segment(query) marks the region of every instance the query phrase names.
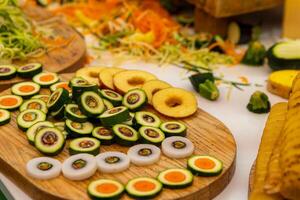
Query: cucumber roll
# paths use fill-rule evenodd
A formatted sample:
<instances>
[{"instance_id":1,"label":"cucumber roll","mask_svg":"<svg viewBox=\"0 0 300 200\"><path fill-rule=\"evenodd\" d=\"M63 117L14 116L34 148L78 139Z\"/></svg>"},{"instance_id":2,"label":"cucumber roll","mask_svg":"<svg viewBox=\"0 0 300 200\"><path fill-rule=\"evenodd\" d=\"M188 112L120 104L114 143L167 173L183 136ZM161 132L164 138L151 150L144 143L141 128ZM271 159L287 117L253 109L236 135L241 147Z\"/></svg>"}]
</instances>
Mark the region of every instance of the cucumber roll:
<instances>
[{"instance_id":1,"label":"cucumber roll","mask_svg":"<svg viewBox=\"0 0 300 200\"><path fill-rule=\"evenodd\" d=\"M166 137L175 136L186 136L186 133L187 127L183 124L179 122L175 121L167 121L169 122L165 122L160 125L160 129L165 133Z\"/></svg>"},{"instance_id":2,"label":"cucumber roll","mask_svg":"<svg viewBox=\"0 0 300 200\"><path fill-rule=\"evenodd\" d=\"M48 87L53 84L59 81L59 78L57 74L56 73L48 72L42 72L38 74L33 77L33 81L38 84L42 87Z\"/></svg>"},{"instance_id":3,"label":"cucumber roll","mask_svg":"<svg viewBox=\"0 0 300 200\"><path fill-rule=\"evenodd\" d=\"M179 159L188 157L193 154L194 150L194 146L192 142L188 139L184 137L176 136L171 136L173 137L169 137L163 141L161 147L162 147L162 151L167 157Z\"/></svg>"},{"instance_id":4,"label":"cucumber roll","mask_svg":"<svg viewBox=\"0 0 300 200\"><path fill-rule=\"evenodd\" d=\"M10 110L14 110L18 108L22 103L23 101L22 97L21 97L14 95L2 95L4 96L0 96L0 109Z\"/></svg>"},{"instance_id":5,"label":"cucumber roll","mask_svg":"<svg viewBox=\"0 0 300 200\"><path fill-rule=\"evenodd\" d=\"M130 165L130 161L129 157L125 154L120 152L116 152L110 151L112 152L107 152L99 154L96 158L98 169L101 173L118 173L124 171L128 169Z\"/></svg>"},{"instance_id":6,"label":"cucumber roll","mask_svg":"<svg viewBox=\"0 0 300 200\"><path fill-rule=\"evenodd\" d=\"M165 138L165 134L159 129L154 127L142 126L139 130L140 135L143 143L148 143L156 145L160 145L161 143Z\"/></svg>"},{"instance_id":7,"label":"cucumber roll","mask_svg":"<svg viewBox=\"0 0 300 200\"><path fill-rule=\"evenodd\" d=\"M123 103L122 102L123 97L118 93L112 90L108 89L102 89L101 91L100 89L100 94L103 98L108 100L109 101L115 106L119 106Z\"/></svg>"},{"instance_id":8,"label":"cucumber roll","mask_svg":"<svg viewBox=\"0 0 300 200\"><path fill-rule=\"evenodd\" d=\"M0 65L0 80L8 80L14 78L16 76L16 72L17 70L15 66L11 65Z\"/></svg>"},{"instance_id":9,"label":"cucumber roll","mask_svg":"<svg viewBox=\"0 0 300 200\"><path fill-rule=\"evenodd\" d=\"M93 200L114 200L120 199L124 191L124 186L120 183L118 181L107 179L98 179L100 180L93 181L89 184L88 189L88 193L89 197Z\"/></svg>"},{"instance_id":10,"label":"cucumber roll","mask_svg":"<svg viewBox=\"0 0 300 200\"><path fill-rule=\"evenodd\" d=\"M52 122L46 121L40 121L42 122L38 122L31 126L26 132L26 136L28 140L29 144L34 145L35 135L36 137L37 132L38 132L44 128L54 127L54 124Z\"/></svg>"},{"instance_id":11,"label":"cucumber roll","mask_svg":"<svg viewBox=\"0 0 300 200\"><path fill-rule=\"evenodd\" d=\"M21 66L17 69L17 73L20 77L25 78L31 78L35 75L41 72L42 72L42 64L38 63L31 63Z\"/></svg>"},{"instance_id":12,"label":"cucumber roll","mask_svg":"<svg viewBox=\"0 0 300 200\"><path fill-rule=\"evenodd\" d=\"M46 119L46 114L43 112L39 110L32 109L28 109L19 113L17 117L17 122L18 126L21 130L25 131L30 127L36 123L41 121L45 121Z\"/></svg>"},{"instance_id":13,"label":"cucumber roll","mask_svg":"<svg viewBox=\"0 0 300 200\"><path fill-rule=\"evenodd\" d=\"M95 127L92 132L92 136L96 138L101 141L101 144L105 145L109 145L113 143L114 139L114 135L112 130L110 128L106 128L106 127L101 126L99 127Z\"/></svg>"},{"instance_id":14,"label":"cucumber roll","mask_svg":"<svg viewBox=\"0 0 300 200\"><path fill-rule=\"evenodd\" d=\"M26 163L26 170L29 176L30 176L36 179L45 180L51 179L55 178L59 176L61 171L61 163L57 160L52 158L46 157L38 157L40 158L35 158Z\"/></svg>"},{"instance_id":15,"label":"cucumber roll","mask_svg":"<svg viewBox=\"0 0 300 200\"><path fill-rule=\"evenodd\" d=\"M116 137L116 142L123 146L131 146L137 143L138 139L139 139L139 135L137 131L131 127L127 125L121 124L116 124L118 125L114 125L112 129Z\"/></svg>"},{"instance_id":16,"label":"cucumber roll","mask_svg":"<svg viewBox=\"0 0 300 200\"><path fill-rule=\"evenodd\" d=\"M39 95L35 95L31 98L34 99L39 99L45 102L46 104L48 102L50 95L49 95L37 94Z\"/></svg>"},{"instance_id":17,"label":"cucumber roll","mask_svg":"<svg viewBox=\"0 0 300 200\"><path fill-rule=\"evenodd\" d=\"M72 156L66 159L63 164L62 169L63 176L71 180L75 180L76 181L88 179L90 177L96 172L97 168L96 160L95 159L93 155L88 154L84 153L80 153Z\"/></svg>"},{"instance_id":18,"label":"cucumber roll","mask_svg":"<svg viewBox=\"0 0 300 200\"><path fill-rule=\"evenodd\" d=\"M65 109L65 114L66 118L71 120L75 122L86 122L88 120L87 116L84 115L79 108L80 107L76 104L68 104Z\"/></svg>"},{"instance_id":19,"label":"cucumber roll","mask_svg":"<svg viewBox=\"0 0 300 200\"><path fill-rule=\"evenodd\" d=\"M13 85L11 89L12 94L20 96L24 98L29 98L33 96L39 92L40 90L40 86L37 84L33 82L27 81L23 82L21 82Z\"/></svg>"},{"instance_id":20,"label":"cucumber roll","mask_svg":"<svg viewBox=\"0 0 300 200\"><path fill-rule=\"evenodd\" d=\"M174 169L168 169L161 172L159 174L157 178L163 185L165 187L171 189L178 189L185 188L193 184L193 175L189 170L180 168Z\"/></svg>"},{"instance_id":21,"label":"cucumber roll","mask_svg":"<svg viewBox=\"0 0 300 200\"><path fill-rule=\"evenodd\" d=\"M0 126L4 125L10 122L11 118L11 115L9 111L2 109L0 109Z\"/></svg>"},{"instance_id":22,"label":"cucumber roll","mask_svg":"<svg viewBox=\"0 0 300 200\"><path fill-rule=\"evenodd\" d=\"M86 91L88 92L83 92L83 93L80 97L78 102L80 110L82 111L82 113L89 117L94 117L99 115L104 112L105 108L102 98L95 92L91 91Z\"/></svg>"},{"instance_id":23,"label":"cucumber roll","mask_svg":"<svg viewBox=\"0 0 300 200\"><path fill-rule=\"evenodd\" d=\"M46 103L43 100L39 99L30 99L26 101L20 106L20 110L21 112L28 109L33 109L40 110L45 113L49 112L48 111Z\"/></svg>"},{"instance_id":24,"label":"cucumber roll","mask_svg":"<svg viewBox=\"0 0 300 200\"><path fill-rule=\"evenodd\" d=\"M89 136L92 133L93 129L93 124L92 124L89 122L80 123L72 121L72 120L67 119L66 122L66 130L72 139L73 138Z\"/></svg>"},{"instance_id":25,"label":"cucumber roll","mask_svg":"<svg viewBox=\"0 0 300 200\"><path fill-rule=\"evenodd\" d=\"M132 163L138 166L144 166L153 164L159 161L161 153L160 149L157 146L149 144L139 144L129 148L127 154L130 159Z\"/></svg>"},{"instance_id":26,"label":"cucumber roll","mask_svg":"<svg viewBox=\"0 0 300 200\"><path fill-rule=\"evenodd\" d=\"M163 187L161 183L160 182L153 178L145 177L139 177L133 179L128 182L125 188L129 196L135 199L152 199L156 197L161 192Z\"/></svg>"},{"instance_id":27,"label":"cucumber roll","mask_svg":"<svg viewBox=\"0 0 300 200\"><path fill-rule=\"evenodd\" d=\"M214 176L218 175L222 172L223 166L222 162L219 160L211 156L203 155L195 155L197 156L192 156L192 157L188 159L187 164L189 170L194 174L199 176L203 176L205 177L210 176Z\"/></svg>"},{"instance_id":28,"label":"cucumber roll","mask_svg":"<svg viewBox=\"0 0 300 200\"><path fill-rule=\"evenodd\" d=\"M82 138L78 138L71 141L69 145L69 151L70 155L73 155L81 153L87 153L93 155L98 155L100 150L100 143L97 139L93 138L84 137Z\"/></svg>"},{"instance_id":29,"label":"cucumber roll","mask_svg":"<svg viewBox=\"0 0 300 200\"><path fill-rule=\"evenodd\" d=\"M49 110L54 112L57 111L62 108L62 107L69 99L69 92L63 88L59 88L53 92L50 97L47 103L47 106Z\"/></svg>"},{"instance_id":30,"label":"cucumber roll","mask_svg":"<svg viewBox=\"0 0 300 200\"><path fill-rule=\"evenodd\" d=\"M142 109L147 103L148 102L146 93L141 89L133 89L131 90L130 90L125 94L122 102L123 106L125 106L131 111L137 111Z\"/></svg>"},{"instance_id":31,"label":"cucumber roll","mask_svg":"<svg viewBox=\"0 0 300 200\"><path fill-rule=\"evenodd\" d=\"M42 129L37 132L34 141L35 147L43 154L45 155L52 156L58 155L63 149L65 144L65 140L64 136L61 131L56 128L52 127L48 127Z\"/></svg>"},{"instance_id":32,"label":"cucumber roll","mask_svg":"<svg viewBox=\"0 0 300 200\"><path fill-rule=\"evenodd\" d=\"M118 106L120 107L115 107L106 111L99 116L99 117L101 121L102 125L107 126L113 126L113 125L127 121L129 117L129 112L127 108L123 106Z\"/></svg>"},{"instance_id":33,"label":"cucumber roll","mask_svg":"<svg viewBox=\"0 0 300 200\"><path fill-rule=\"evenodd\" d=\"M137 125L140 126L144 126L159 127L161 123L161 121L159 117L154 114L150 112L144 111L140 111L135 114L135 120Z\"/></svg>"}]
</instances>

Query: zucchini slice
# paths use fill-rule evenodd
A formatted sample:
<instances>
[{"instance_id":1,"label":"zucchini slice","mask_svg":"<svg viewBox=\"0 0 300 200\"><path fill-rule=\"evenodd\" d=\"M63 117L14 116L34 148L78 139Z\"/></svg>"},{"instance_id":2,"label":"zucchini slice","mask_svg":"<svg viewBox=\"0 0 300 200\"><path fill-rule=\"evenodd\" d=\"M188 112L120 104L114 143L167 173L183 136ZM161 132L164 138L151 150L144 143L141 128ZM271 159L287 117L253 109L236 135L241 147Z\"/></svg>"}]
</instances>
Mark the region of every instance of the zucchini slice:
<instances>
[{"instance_id":1,"label":"zucchini slice","mask_svg":"<svg viewBox=\"0 0 300 200\"><path fill-rule=\"evenodd\" d=\"M131 111L137 111L142 109L147 103L148 102L146 93L141 89L132 89L125 94L122 102L123 106L125 106Z\"/></svg>"},{"instance_id":2,"label":"zucchini slice","mask_svg":"<svg viewBox=\"0 0 300 200\"><path fill-rule=\"evenodd\" d=\"M0 126L4 125L10 122L11 118L11 115L9 111L2 109L0 109Z\"/></svg>"},{"instance_id":3,"label":"zucchini slice","mask_svg":"<svg viewBox=\"0 0 300 200\"><path fill-rule=\"evenodd\" d=\"M54 84L50 86L50 91L53 92L58 89L60 88L64 88L66 90L70 93L72 92L71 88L69 86L69 82L57 82L59 83L54 83Z\"/></svg>"},{"instance_id":4,"label":"zucchini slice","mask_svg":"<svg viewBox=\"0 0 300 200\"><path fill-rule=\"evenodd\" d=\"M25 78L31 78L35 75L41 72L42 72L42 66L43 68L42 64L38 63L31 63L21 66L17 69L17 73L20 77Z\"/></svg>"},{"instance_id":5,"label":"zucchini slice","mask_svg":"<svg viewBox=\"0 0 300 200\"><path fill-rule=\"evenodd\" d=\"M62 107L69 99L69 92L63 88L59 88L53 92L50 97L47 103L47 106L49 110L53 112L57 111L62 108Z\"/></svg>"},{"instance_id":6,"label":"zucchini slice","mask_svg":"<svg viewBox=\"0 0 300 200\"><path fill-rule=\"evenodd\" d=\"M39 110L32 109L28 109L19 113L19 114L17 117L17 123L19 128L24 131L28 129L30 127L36 123L41 121L45 121L46 119L46 114L43 112Z\"/></svg>"},{"instance_id":7,"label":"zucchini slice","mask_svg":"<svg viewBox=\"0 0 300 200\"><path fill-rule=\"evenodd\" d=\"M103 126L113 126L113 125L127 121L130 116L129 117L129 112L127 108L123 106L118 106L120 107L117 107L110 109L106 111L102 114L99 117Z\"/></svg>"},{"instance_id":8,"label":"zucchini slice","mask_svg":"<svg viewBox=\"0 0 300 200\"><path fill-rule=\"evenodd\" d=\"M142 126L139 130L140 135L143 143L148 143L156 145L160 145L161 143L165 138L165 134L158 128L146 126Z\"/></svg>"},{"instance_id":9,"label":"zucchini slice","mask_svg":"<svg viewBox=\"0 0 300 200\"><path fill-rule=\"evenodd\" d=\"M161 183L155 179L147 177L139 177L133 179L128 182L125 188L128 195L136 199L151 199L157 196L162 190L162 188L163 188Z\"/></svg>"},{"instance_id":10,"label":"zucchini slice","mask_svg":"<svg viewBox=\"0 0 300 200\"><path fill-rule=\"evenodd\" d=\"M156 115L150 112L144 111L138 111L140 112L136 112L135 116L135 120L138 126L144 126L159 127L161 123L161 122L160 118Z\"/></svg>"},{"instance_id":11,"label":"zucchini slice","mask_svg":"<svg viewBox=\"0 0 300 200\"><path fill-rule=\"evenodd\" d=\"M65 114L66 118L67 118L75 122L86 122L88 120L87 116L84 115L79 108L77 104L68 104L65 109Z\"/></svg>"},{"instance_id":12,"label":"zucchini slice","mask_svg":"<svg viewBox=\"0 0 300 200\"><path fill-rule=\"evenodd\" d=\"M87 92L83 92L83 93L80 97L78 102L80 110L82 111L82 113L89 117L94 117L99 115L104 112L105 108L102 98L95 92L91 91L85 91Z\"/></svg>"},{"instance_id":13,"label":"zucchini slice","mask_svg":"<svg viewBox=\"0 0 300 200\"><path fill-rule=\"evenodd\" d=\"M39 95L35 95L31 98L34 99L40 99L46 103L48 102L50 95L37 94Z\"/></svg>"},{"instance_id":14,"label":"zucchini slice","mask_svg":"<svg viewBox=\"0 0 300 200\"><path fill-rule=\"evenodd\" d=\"M183 124L179 122L175 121L167 121L169 122L165 122L160 125L160 129L165 133L166 137L175 136L186 136L186 133L187 127Z\"/></svg>"},{"instance_id":15,"label":"zucchini slice","mask_svg":"<svg viewBox=\"0 0 300 200\"><path fill-rule=\"evenodd\" d=\"M73 155L81 153L87 153L95 156L99 154L100 150L100 143L97 139L93 138L85 137L81 137L83 138L78 138L71 141L69 147L69 151L70 155Z\"/></svg>"},{"instance_id":16,"label":"zucchini slice","mask_svg":"<svg viewBox=\"0 0 300 200\"><path fill-rule=\"evenodd\" d=\"M109 101L105 99L103 99L103 102L105 107L105 111L109 109L112 109L114 107L112 103Z\"/></svg>"},{"instance_id":17,"label":"zucchini slice","mask_svg":"<svg viewBox=\"0 0 300 200\"><path fill-rule=\"evenodd\" d=\"M60 153L63 149L65 144L65 140L64 136L61 131L56 128L51 127L47 127L42 129L37 132L35 138L35 143L34 141L35 146L42 154L50 156L54 156Z\"/></svg>"},{"instance_id":18,"label":"zucchini slice","mask_svg":"<svg viewBox=\"0 0 300 200\"><path fill-rule=\"evenodd\" d=\"M48 111L46 103L43 100L39 99L30 99L26 101L20 106L20 110L21 112L28 109L33 109L40 110L45 113L49 112Z\"/></svg>"},{"instance_id":19,"label":"zucchini slice","mask_svg":"<svg viewBox=\"0 0 300 200\"><path fill-rule=\"evenodd\" d=\"M29 144L34 145L34 140L37 133L38 132L44 128L53 127L54 127L54 124L52 122L46 121L40 121L42 122L38 122L31 126L26 132L26 134Z\"/></svg>"},{"instance_id":20,"label":"zucchini slice","mask_svg":"<svg viewBox=\"0 0 300 200\"><path fill-rule=\"evenodd\" d=\"M203 176L205 177L210 176L214 176L218 175L222 172L223 166L222 162L219 160L211 156L203 155L197 155L189 158L187 162L187 168L194 174L199 176Z\"/></svg>"},{"instance_id":21,"label":"zucchini slice","mask_svg":"<svg viewBox=\"0 0 300 200\"><path fill-rule=\"evenodd\" d=\"M58 120L63 119L65 116L64 112L65 114L65 106L63 105L59 110L51 112L50 115L52 117Z\"/></svg>"},{"instance_id":22,"label":"zucchini slice","mask_svg":"<svg viewBox=\"0 0 300 200\"><path fill-rule=\"evenodd\" d=\"M93 129L93 124L92 124L89 122L80 123L72 121L68 119L66 121L66 130L69 134L71 138L75 138L79 137L88 136L92 133Z\"/></svg>"},{"instance_id":23,"label":"zucchini slice","mask_svg":"<svg viewBox=\"0 0 300 200\"><path fill-rule=\"evenodd\" d=\"M89 197L93 200L98 200L103 199L101 200L110 199L120 199L124 191L124 186L120 183L118 181L107 179L98 179L100 180L92 181L88 186L88 193Z\"/></svg>"},{"instance_id":24,"label":"zucchini slice","mask_svg":"<svg viewBox=\"0 0 300 200\"><path fill-rule=\"evenodd\" d=\"M22 104L23 100L21 97L14 95L2 95L4 96L0 96L0 109L13 110L17 109L21 104Z\"/></svg>"},{"instance_id":25,"label":"zucchini slice","mask_svg":"<svg viewBox=\"0 0 300 200\"><path fill-rule=\"evenodd\" d=\"M70 87L80 85L85 85L89 84L89 82L83 78L81 77L73 77L70 82L69 85Z\"/></svg>"},{"instance_id":26,"label":"zucchini slice","mask_svg":"<svg viewBox=\"0 0 300 200\"><path fill-rule=\"evenodd\" d=\"M116 142L123 146L131 146L136 144L139 138L139 135L137 131L131 127L127 125L121 124L117 124L112 127L113 131L116 137Z\"/></svg>"},{"instance_id":27,"label":"zucchini slice","mask_svg":"<svg viewBox=\"0 0 300 200\"><path fill-rule=\"evenodd\" d=\"M72 84L72 90L73 100L77 101L77 97L78 98L85 92L89 91L98 92L98 86L95 84L93 84L81 82L78 84Z\"/></svg>"},{"instance_id":28,"label":"zucchini slice","mask_svg":"<svg viewBox=\"0 0 300 200\"><path fill-rule=\"evenodd\" d=\"M129 118L124 122L122 123L130 126L135 126L135 120L134 122L135 113L131 113L130 111L129 116Z\"/></svg>"},{"instance_id":29,"label":"zucchini slice","mask_svg":"<svg viewBox=\"0 0 300 200\"><path fill-rule=\"evenodd\" d=\"M115 106L119 106L123 103L122 102L123 97L118 93L112 90L108 89L102 89L101 91L100 89L100 94L103 98L108 100Z\"/></svg>"},{"instance_id":30,"label":"zucchini slice","mask_svg":"<svg viewBox=\"0 0 300 200\"><path fill-rule=\"evenodd\" d=\"M114 136L113 131L109 128L104 127L102 126L98 126L100 127L95 127L92 132L92 136L96 138L101 141L101 144L105 145L109 145L113 143Z\"/></svg>"},{"instance_id":31,"label":"zucchini slice","mask_svg":"<svg viewBox=\"0 0 300 200\"><path fill-rule=\"evenodd\" d=\"M178 169L168 169L161 172L159 174L157 178L163 185L164 187L172 189L179 189L187 187L193 184L193 175L189 170L180 168L176 168Z\"/></svg>"},{"instance_id":32,"label":"zucchini slice","mask_svg":"<svg viewBox=\"0 0 300 200\"><path fill-rule=\"evenodd\" d=\"M68 133L65 129L65 122L58 122L54 123L54 126L62 132L65 137L65 139L68 138Z\"/></svg>"},{"instance_id":33,"label":"zucchini slice","mask_svg":"<svg viewBox=\"0 0 300 200\"><path fill-rule=\"evenodd\" d=\"M21 82L13 85L11 89L12 94L19 95L17 96L22 96L24 98L29 98L36 94L40 91L40 86L33 82L27 81L25 82Z\"/></svg>"},{"instance_id":34,"label":"zucchini slice","mask_svg":"<svg viewBox=\"0 0 300 200\"><path fill-rule=\"evenodd\" d=\"M42 72L38 74L33 77L33 81L38 84L42 87L48 87L53 84L59 81L59 78L57 74L56 73L48 72Z\"/></svg>"},{"instance_id":35,"label":"zucchini slice","mask_svg":"<svg viewBox=\"0 0 300 200\"><path fill-rule=\"evenodd\" d=\"M17 70L15 66L11 65L0 65L0 80L7 80L15 77L16 76L16 72Z\"/></svg>"}]
</instances>

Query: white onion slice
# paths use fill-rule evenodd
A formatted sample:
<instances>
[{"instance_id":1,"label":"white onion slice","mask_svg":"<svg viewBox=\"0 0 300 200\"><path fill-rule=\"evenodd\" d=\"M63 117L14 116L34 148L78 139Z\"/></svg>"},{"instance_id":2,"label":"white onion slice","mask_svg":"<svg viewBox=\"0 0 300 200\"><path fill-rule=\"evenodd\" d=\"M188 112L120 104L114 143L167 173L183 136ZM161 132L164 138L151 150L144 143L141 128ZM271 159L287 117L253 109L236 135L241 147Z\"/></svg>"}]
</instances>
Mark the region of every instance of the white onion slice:
<instances>
[{"instance_id":1,"label":"white onion slice","mask_svg":"<svg viewBox=\"0 0 300 200\"><path fill-rule=\"evenodd\" d=\"M160 158L161 153L160 149L157 146L149 144L139 144L134 146L133 146L128 150L127 154L133 164L140 166L150 165L156 163ZM148 155L144 154L146 153L151 153Z\"/></svg>"},{"instance_id":2,"label":"white onion slice","mask_svg":"<svg viewBox=\"0 0 300 200\"><path fill-rule=\"evenodd\" d=\"M96 157L96 161L98 166L98 170L104 173L116 173L121 172L129 168L130 162L130 161L129 157L125 154L124 153L111 151L112 152L108 152L102 153L97 156Z\"/></svg>"},{"instance_id":3,"label":"white onion slice","mask_svg":"<svg viewBox=\"0 0 300 200\"><path fill-rule=\"evenodd\" d=\"M162 151L167 157L179 159L180 158L184 158L188 157L193 154L194 150L194 146L192 142L188 139L184 137L178 136L173 136L168 138L163 141L161 147L162 147ZM175 147L177 143L178 147L178 148Z\"/></svg>"},{"instance_id":4,"label":"white onion slice","mask_svg":"<svg viewBox=\"0 0 300 200\"><path fill-rule=\"evenodd\" d=\"M57 160L52 158L46 157L38 157L40 158L35 158L31 160L27 163L26 168L28 175L29 175L34 178L44 180L55 178L55 177L59 176L59 175L61 171L61 163Z\"/></svg>"}]
</instances>

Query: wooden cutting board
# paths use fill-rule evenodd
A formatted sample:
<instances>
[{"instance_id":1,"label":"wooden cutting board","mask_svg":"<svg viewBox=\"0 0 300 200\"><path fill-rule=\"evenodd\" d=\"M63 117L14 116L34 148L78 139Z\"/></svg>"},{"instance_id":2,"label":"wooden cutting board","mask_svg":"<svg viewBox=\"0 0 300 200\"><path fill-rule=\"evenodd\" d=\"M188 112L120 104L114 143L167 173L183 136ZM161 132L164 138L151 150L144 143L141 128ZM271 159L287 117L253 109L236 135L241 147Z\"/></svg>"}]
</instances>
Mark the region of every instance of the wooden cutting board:
<instances>
[{"instance_id":1,"label":"wooden cutting board","mask_svg":"<svg viewBox=\"0 0 300 200\"><path fill-rule=\"evenodd\" d=\"M18 112L12 113L12 121L8 124L0 127L0 170L5 174L27 193L35 199L69 199L76 200L88 199L86 192L87 186L90 181L102 178L108 178L115 179L125 184L132 178L140 176L145 176L156 177L160 171L168 168L181 167L186 167L186 159L171 159L162 155L159 163L144 167L139 167L132 164L128 170L124 172L115 174L105 174L98 172L89 180L77 182L68 180L61 175L53 180L43 181L33 179L26 174L25 167L27 162L33 158L43 156L33 146L29 145L24 133L17 128L16 119ZM200 109L192 116L184 119L181 121L188 126L188 130L187 137L195 144L195 154L208 154L216 157L223 161L224 167L222 174L215 177L195 177L193 185L185 189L178 189L174 190L166 189L155 199L168 200L166 199L203 200L207 200L211 199L220 193L228 184L233 176L235 170L236 152L236 143L231 133L225 125L212 116ZM126 153L128 148L116 144L109 146L100 146L100 152L111 151L118 151ZM65 160L68 156L67 144L62 153L55 157L61 161ZM64 74L60 76L64 80L69 80L74 74ZM0 95L9 94L9 89L0 93ZM128 196L124 195L122 199L130 199ZM40 93L50 93L45 89ZM170 119L159 115L164 120ZM154 112L151 108L147 108Z\"/></svg>"},{"instance_id":2,"label":"wooden cutting board","mask_svg":"<svg viewBox=\"0 0 300 200\"><path fill-rule=\"evenodd\" d=\"M42 63L44 70L52 72L60 73L65 72L74 72L78 69L84 65L86 52L86 47L84 39L82 35L77 32L74 28L66 24L62 18L54 16L48 11L40 7L34 6L30 6L23 9L27 16L31 18L37 22L38 26L46 27L56 35L56 36L65 38L68 42L63 45L56 48L50 50L46 52L43 56L22 61L16 61L13 63L19 66L28 63L35 62ZM0 80L0 91L1 91L7 88L12 84L20 82L26 80L18 77L8 80Z\"/></svg>"}]
</instances>

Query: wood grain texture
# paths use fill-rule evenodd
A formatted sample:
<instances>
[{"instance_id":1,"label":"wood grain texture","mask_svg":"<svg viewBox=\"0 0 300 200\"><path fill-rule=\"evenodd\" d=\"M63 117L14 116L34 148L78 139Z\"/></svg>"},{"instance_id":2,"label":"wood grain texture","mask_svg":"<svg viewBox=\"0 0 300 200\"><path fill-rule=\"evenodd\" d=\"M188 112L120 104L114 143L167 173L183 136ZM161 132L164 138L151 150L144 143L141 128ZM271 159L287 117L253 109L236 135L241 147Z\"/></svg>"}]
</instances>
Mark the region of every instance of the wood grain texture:
<instances>
[{"instance_id":1,"label":"wood grain texture","mask_svg":"<svg viewBox=\"0 0 300 200\"><path fill-rule=\"evenodd\" d=\"M33 146L29 145L24 133L17 128L16 119L17 113L13 113L12 121L7 125L0 127L0 170L4 173L31 196L35 199L88 199L86 189L89 182L100 178L108 178L115 179L125 184L129 180L135 177L144 176L156 177L159 172L167 168L178 167L186 167L186 159L172 159L162 156L159 162L153 165L143 167L139 167L132 164L128 170L124 172L115 174L105 174L98 172L89 180L77 182L68 180L61 175L57 178L47 181L43 181L32 179L26 174L25 167L26 163L32 158L42 156ZM202 110L198 109L197 113L191 117L183 119L182 122L186 124L188 128L188 132L187 137L195 144L195 154L208 154L216 157L223 161L224 165L224 169L221 175L207 178L201 177L195 177L193 185L185 189L172 190L166 189L155 199L168 200L166 199L203 200L207 200L211 199L220 193L227 185L230 181L235 171L236 149L236 143L230 131L225 127L223 123ZM100 151L102 152L114 150L126 153L129 148L116 145L108 146L101 146ZM61 161L65 160L68 156L67 144L63 152L55 157ZM69 80L72 75L70 74L61 75L62 79ZM0 94L10 93L10 91L6 90ZM130 199L128 196L124 195L122 199ZM167 120L168 118L160 116L163 120Z\"/></svg>"},{"instance_id":2,"label":"wood grain texture","mask_svg":"<svg viewBox=\"0 0 300 200\"><path fill-rule=\"evenodd\" d=\"M59 73L74 72L78 69L84 65L86 52L86 48L84 39L82 35L78 33L75 29L70 26L66 24L62 18L53 16L50 12L46 10L39 7L29 7L25 7L24 10L27 16L35 20L39 26L45 27L54 33L57 37L61 37L69 41L64 45L47 51L43 56L22 61L13 61L18 66L22 65L27 63L36 62L43 64L43 69L47 71ZM12 84L24 81L24 79L18 77L12 79L3 81L2 79L0 82L0 92L7 88Z\"/></svg>"}]
</instances>

